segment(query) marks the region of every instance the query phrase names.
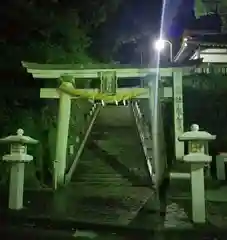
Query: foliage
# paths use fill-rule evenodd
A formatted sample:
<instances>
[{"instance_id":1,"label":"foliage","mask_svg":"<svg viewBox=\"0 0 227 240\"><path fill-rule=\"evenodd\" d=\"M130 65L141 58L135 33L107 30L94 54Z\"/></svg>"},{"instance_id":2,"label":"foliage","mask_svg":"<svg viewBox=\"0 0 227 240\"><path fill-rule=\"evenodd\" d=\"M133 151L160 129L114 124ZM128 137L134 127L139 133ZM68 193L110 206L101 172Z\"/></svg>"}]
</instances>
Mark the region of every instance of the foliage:
<instances>
[{"instance_id":1,"label":"foliage","mask_svg":"<svg viewBox=\"0 0 227 240\"><path fill-rule=\"evenodd\" d=\"M0 24L1 34L0 42L1 60L0 65L1 69L7 69L11 72L19 67L21 60L34 62L47 63L88 63L96 61L101 58L99 52L106 48L106 55L113 57L110 53L121 45L138 39L145 35L149 35L152 31L150 28L150 10L144 5L138 2L138 6L143 6L143 15L136 19L134 10L129 8L129 1L115 0L106 1L102 0L86 0L82 1L64 0L9 0L4 2L0 9L1 20ZM40 145L28 151L35 156L36 170L41 172L45 169L51 169L54 156L56 129L57 106L55 101L43 101L39 100L35 103L31 101L27 101L25 105L21 106L21 100L16 100L12 98L9 105L1 99L1 118L0 122L2 126L1 132L1 136L12 134L20 127L24 128L27 134L39 140ZM83 129L85 118L89 105L83 101L72 105L73 113L70 125L70 130L69 143L74 142L77 135L81 135L80 130ZM24 73L17 72L13 75L6 74L3 80L6 85L16 88L20 85L33 87L38 89L39 86L31 79L27 82ZM119 9L120 4L124 4L124 9L123 14ZM121 27L120 31L116 30L126 22L126 27ZM94 54L90 53L93 48L98 49ZM105 57L105 61L113 59ZM0 168L0 171L4 172L4 168ZM107 40L102 42L99 38ZM101 46L96 44L101 41ZM40 179L46 177L41 175ZM20 78L20 84L17 83ZM6 150L5 146L2 152ZM148 23L144 25L144 21Z\"/></svg>"},{"instance_id":2,"label":"foliage","mask_svg":"<svg viewBox=\"0 0 227 240\"><path fill-rule=\"evenodd\" d=\"M207 15L211 13L218 13L220 16L222 20L223 27L224 31L227 27L227 20L226 16L227 10L227 1L225 0L212 0L208 1L200 0L195 0L195 6L194 10L195 12L195 16L198 18Z\"/></svg>"},{"instance_id":3,"label":"foliage","mask_svg":"<svg viewBox=\"0 0 227 240\"><path fill-rule=\"evenodd\" d=\"M222 151L227 152L227 124L226 126L227 118L227 75L217 74L212 73L210 74L197 74L189 76L184 76L183 81L183 92L184 114L184 127L185 131L190 129L191 124L195 123L199 124L201 130L207 131L212 134L217 135L217 140L210 142L210 154L215 155ZM165 105L165 128L167 144L167 150L169 155L173 157L173 146L172 142L174 138L174 133L173 129L169 127L173 124L173 102L166 102ZM168 84L171 84L171 80L167 78Z\"/></svg>"},{"instance_id":4,"label":"foliage","mask_svg":"<svg viewBox=\"0 0 227 240\"><path fill-rule=\"evenodd\" d=\"M25 132L25 135L30 135L34 138L44 142L41 143L46 144L45 140L42 133L43 130L42 125L42 118L39 113L39 111L32 111L32 109L24 108L23 105L20 105L15 108L12 103L2 103L3 108L1 108L2 111L0 115L4 117L1 121L2 126L1 131L1 137L10 135L15 134L18 128L23 128ZM42 153L40 150L40 144L37 146L31 146L33 147L28 146L28 152L34 156L34 160L35 164L33 162L26 167L27 169L25 176L26 185L33 186L39 186L38 182L35 176L36 171L35 170L35 166L40 167L40 160L42 157ZM9 171L9 165L3 164L1 162L0 173L0 182L5 182L7 179ZM1 154L9 154L9 148L8 144L6 145L1 145Z\"/></svg>"},{"instance_id":5,"label":"foliage","mask_svg":"<svg viewBox=\"0 0 227 240\"><path fill-rule=\"evenodd\" d=\"M193 88L198 89L205 91L205 90L212 91L220 92L221 91L225 91L227 88L227 82L226 80L227 76L222 74L217 74L213 73L207 74L203 73L205 74L196 74L184 77L184 84L185 86L189 86Z\"/></svg>"},{"instance_id":6,"label":"foliage","mask_svg":"<svg viewBox=\"0 0 227 240\"><path fill-rule=\"evenodd\" d=\"M102 24L106 21L108 17L116 11L120 3L120 0L111 0L107 2L102 0L89 1L89 0L80 1L40 0L9 0L4 2L0 9L1 20L0 25L1 32L0 45L1 56L0 60L1 72L3 77L2 84L8 86L15 88L19 86L27 87L31 87L38 89L42 84L26 77L19 69L21 60L34 62L47 63L79 63L81 64L94 62L94 57L89 54L89 49L92 45L91 37L94 31ZM37 147L29 149L29 153L35 156L36 174L40 175L38 179L43 180L46 174L43 168L51 170L55 152L56 129L57 125L56 119L58 110L56 101L46 101L38 99L35 101L25 101L11 98L10 102L1 100L0 121L2 126L1 131L1 136L12 134L20 127L24 128L26 134L39 140L40 144ZM75 138L83 124L84 112L81 112L81 108L85 111L89 110L83 104L78 102L72 106L73 112L71 120L71 127L69 139L69 143L75 142ZM1 166L0 171L5 173L5 166ZM10 69L4 76L3 74L4 69ZM6 152L6 147L2 147L1 153ZM4 173L0 177L5 180ZM33 170L32 178L34 179L34 168ZM31 171L26 171L27 175Z\"/></svg>"},{"instance_id":7,"label":"foliage","mask_svg":"<svg viewBox=\"0 0 227 240\"><path fill-rule=\"evenodd\" d=\"M149 47L148 43L148 39L155 33L159 32L160 25L159 24L160 18L161 20L160 12L162 1L156 1L137 0L133 1L121 1L120 6L115 13L109 16L109 20L107 21L99 27L93 36L95 36L93 48L92 52L96 52L99 51L102 61L120 61L126 63L132 62L132 58L134 58L137 51L141 52L141 47L145 53ZM158 19L158 23L157 21L153 25L154 19ZM122 61L125 57L128 61ZM140 59L137 55L136 60ZM153 10L151 15L151 9Z\"/></svg>"},{"instance_id":8,"label":"foliage","mask_svg":"<svg viewBox=\"0 0 227 240\"><path fill-rule=\"evenodd\" d=\"M35 3L27 5L16 6L5 10L8 15L7 17L9 29L13 28L11 35L5 35L5 39L2 39L1 50L11 59L16 52L17 61L24 60L43 62L51 62L76 61L81 55L85 48L89 44L89 40L80 28L78 20L77 13L72 11L62 14L56 14L56 11L48 9L44 9L37 7ZM23 17L21 17L21 12L23 13ZM21 35L17 35L19 31Z\"/></svg>"},{"instance_id":9,"label":"foliage","mask_svg":"<svg viewBox=\"0 0 227 240\"><path fill-rule=\"evenodd\" d=\"M0 10L2 15L1 28L2 35L0 45L1 53L9 60L19 61L23 60L46 63L45 62L65 63L78 62L80 63L91 62L92 60L87 53L87 49L92 43L89 35L101 24L105 21L107 17L111 12L115 11L119 4L119 0L114 0L106 2L101 0L91 1L86 0L82 2L76 1L50 1L28 0L11 0L4 4Z\"/></svg>"},{"instance_id":10,"label":"foliage","mask_svg":"<svg viewBox=\"0 0 227 240\"><path fill-rule=\"evenodd\" d=\"M227 129L226 125L227 117L227 100L226 102L227 94L227 84L226 80L227 76L219 74L199 74L184 78L184 109L185 129L189 129L190 125L193 123L198 123L202 129L211 133L217 135L217 139L211 143L211 153L216 154L221 151L227 151Z\"/></svg>"}]
</instances>

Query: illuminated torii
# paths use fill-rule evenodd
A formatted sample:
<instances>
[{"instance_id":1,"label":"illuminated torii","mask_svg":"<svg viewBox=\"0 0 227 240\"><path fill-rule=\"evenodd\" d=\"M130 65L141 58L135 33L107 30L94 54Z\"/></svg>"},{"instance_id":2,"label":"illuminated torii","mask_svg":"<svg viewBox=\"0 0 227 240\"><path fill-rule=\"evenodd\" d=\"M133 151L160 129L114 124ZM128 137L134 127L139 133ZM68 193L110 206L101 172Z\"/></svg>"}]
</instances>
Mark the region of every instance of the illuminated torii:
<instances>
[{"instance_id":1,"label":"illuminated torii","mask_svg":"<svg viewBox=\"0 0 227 240\"><path fill-rule=\"evenodd\" d=\"M23 67L27 68L27 72L32 74L34 78L51 79L60 79L60 84L59 88L45 88L40 90L40 98L59 98L58 122L56 146L56 152L54 168L54 183L55 188L59 185L64 184L65 180L66 158L69 124L71 109L71 99L81 97L87 98L91 100L102 100L108 103L136 98L148 98L149 94L149 90L146 88L117 88L117 80L120 78L128 79L133 78L143 78L150 74L157 74L157 68L134 68L126 66L111 65L88 66L84 67L80 65L59 65L28 63L22 62ZM175 133L175 149L177 158L183 156L184 151L183 144L178 141L178 137L183 133L183 109L182 86L182 76L185 74L190 74L191 67L182 68L178 67L160 68L158 72L160 77L173 77L173 87L168 87L163 89L163 97L174 97L174 111ZM76 89L74 86L74 80L79 79L98 79L102 80L101 81L100 89ZM86 139L97 115L96 111L92 120L82 145L84 146ZM73 164L69 172L71 173L68 179L69 181L76 164Z\"/></svg>"}]
</instances>

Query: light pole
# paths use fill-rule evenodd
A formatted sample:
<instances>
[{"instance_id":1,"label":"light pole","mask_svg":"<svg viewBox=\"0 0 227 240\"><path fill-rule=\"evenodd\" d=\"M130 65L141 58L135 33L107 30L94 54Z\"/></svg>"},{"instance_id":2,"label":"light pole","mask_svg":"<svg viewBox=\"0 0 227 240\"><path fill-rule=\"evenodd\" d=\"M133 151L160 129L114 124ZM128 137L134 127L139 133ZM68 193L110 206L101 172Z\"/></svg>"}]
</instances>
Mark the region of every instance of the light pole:
<instances>
[{"instance_id":1,"label":"light pole","mask_svg":"<svg viewBox=\"0 0 227 240\"><path fill-rule=\"evenodd\" d=\"M164 49L166 44L169 44L170 52L170 60L172 63L173 59L173 44L168 40L163 39L159 39L155 41L154 44L155 49L160 52Z\"/></svg>"},{"instance_id":2,"label":"light pole","mask_svg":"<svg viewBox=\"0 0 227 240\"><path fill-rule=\"evenodd\" d=\"M157 59L157 71L155 75L150 75L149 88L149 103L151 112L150 113L152 128L152 135L153 155L153 159L155 171L155 177L154 179L157 189L159 189L161 182L162 182L165 170L164 162L160 160L162 158L161 154L160 137L160 131L161 127L160 118L160 114L161 108L160 110L159 88L159 82L160 78L159 69L159 56ZM172 44L169 40L164 40L160 38L160 39L154 42L154 46L155 48L158 52L159 53L165 48L165 44L169 44L170 46L170 60L172 63L173 59L173 49Z\"/></svg>"}]
</instances>

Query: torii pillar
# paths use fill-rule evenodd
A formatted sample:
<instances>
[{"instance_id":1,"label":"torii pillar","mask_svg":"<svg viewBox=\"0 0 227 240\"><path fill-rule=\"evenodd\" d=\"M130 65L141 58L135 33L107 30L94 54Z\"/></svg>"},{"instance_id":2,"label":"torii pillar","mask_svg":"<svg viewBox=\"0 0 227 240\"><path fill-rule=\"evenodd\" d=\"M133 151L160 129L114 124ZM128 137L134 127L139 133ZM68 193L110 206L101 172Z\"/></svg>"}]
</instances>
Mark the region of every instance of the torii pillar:
<instances>
[{"instance_id":1,"label":"torii pillar","mask_svg":"<svg viewBox=\"0 0 227 240\"><path fill-rule=\"evenodd\" d=\"M63 185L65 180L67 149L68 138L69 132L69 126L71 111L71 96L68 94L62 91L59 92L60 97L59 102L58 119L57 132L56 145L56 149L54 165L54 183L53 183L55 190L59 186ZM73 77L68 75L63 75L65 76L61 76L60 80L67 83L70 86L72 86L74 79Z\"/></svg>"},{"instance_id":2,"label":"torii pillar","mask_svg":"<svg viewBox=\"0 0 227 240\"><path fill-rule=\"evenodd\" d=\"M183 83L182 78L183 80L183 70L182 68L178 68L173 71L173 93L174 113L174 124L175 150L175 155L177 160L181 159L184 155L184 143L179 141L178 139L184 132L184 120L183 101Z\"/></svg>"}]
</instances>

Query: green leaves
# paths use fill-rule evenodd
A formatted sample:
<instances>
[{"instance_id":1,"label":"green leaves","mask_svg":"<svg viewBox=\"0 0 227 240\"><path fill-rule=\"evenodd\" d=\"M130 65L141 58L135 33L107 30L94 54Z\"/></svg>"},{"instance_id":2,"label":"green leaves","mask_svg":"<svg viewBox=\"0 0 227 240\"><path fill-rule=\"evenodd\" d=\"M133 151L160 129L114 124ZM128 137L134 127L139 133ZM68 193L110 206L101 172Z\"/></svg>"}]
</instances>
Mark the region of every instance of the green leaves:
<instances>
[{"instance_id":1,"label":"green leaves","mask_svg":"<svg viewBox=\"0 0 227 240\"><path fill-rule=\"evenodd\" d=\"M222 11L223 8L227 6L227 1L225 0L210 0L206 1L202 0L195 0L195 14L197 18L208 14L211 13L213 13L217 11Z\"/></svg>"},{"instance_id":2,"label":"green leaves","mask_svg":"<svg viewBox=\"0 0 227 240\"><path fill-rule=\"evenodd\" d=\"M69 4L54 1L48 1L42 4L38 1L29 1L25 0L17 1L12 0L3 7L0 11L2 11L4 18L2 22L3 30L4 39L1 38L0 47L2 58L2 63L11 61L13 59L16 63L22 60L46 63L84 63L92 61L88 53L88 49L92 42L89 36L91 32L107 19L108 14L116 9L120 0L113 0L107 3L101 0L91 1L86 0L81 3L77 1L68 1Z\"/></svg>"},{"instance_id":3,"label":"green leaves","mask_svg":"<svg viewBox=\"0 0 227 240\"><path fill-rule=\"evenodd\" d=\"M220 16L222 20L223 28L224 31L227 27L227 19L226 15L227 11L227 0L205 0L195 0L194 11L195 11L195 15L198 19L199 18L202 16L208 15L209 13L213 13L217 12Z\"/></svg>"},{"instance_id":4,"label":"green leaves","mask_svg":"<svg viewBox=\"0 0 227 240\"><path fill-rule=\"evenodd\" d=\"M227 87L226 75L219 74L215 73L205 74L201 73L203 74L196 74L185 77L184 78L184 82L183 82L185 87L189 87L203 91L219 92L223 92L226 91Z\"/></svg>"}]
</instances>

